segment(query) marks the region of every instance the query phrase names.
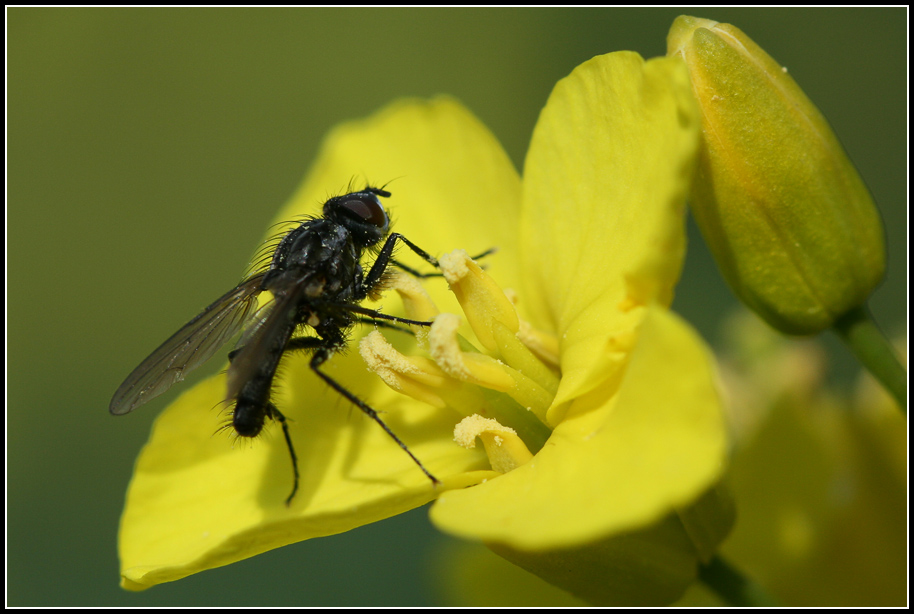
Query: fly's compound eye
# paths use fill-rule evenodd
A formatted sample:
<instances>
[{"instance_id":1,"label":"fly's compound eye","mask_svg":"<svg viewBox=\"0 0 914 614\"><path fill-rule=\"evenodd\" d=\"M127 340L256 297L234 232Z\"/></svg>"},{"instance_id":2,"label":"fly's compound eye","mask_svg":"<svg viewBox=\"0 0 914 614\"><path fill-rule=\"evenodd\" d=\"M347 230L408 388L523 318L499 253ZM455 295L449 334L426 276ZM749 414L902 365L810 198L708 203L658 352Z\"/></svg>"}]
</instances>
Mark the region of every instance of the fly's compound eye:
<instances>
[{"instance_id":1,"label":"fly's compound eye","mask_svg":"<svg viewBox=\"0 0 914 614\"><path fill-rule=\"evenodd\" d=\"M359 247L364 248L370 247L376 244L386 236L389 230L390 221L384 208L377 196L390 196L387 192L370 188L363 191L348 194L330 199L324 204L324 214L327 219L341 225L351 233Z\"/></svg>"},{"instance_id":2,"label":"fly's compound eye","mask_svg":"<svg viewBox=\"0 0 914 614\"><path fill-rule=\"evenodd\" d=\"M356 197L352 196L343 201L340 206L355 215L362 221L383 230L387 228L389 221L386 212L376 196L372 195L360 195Z\"/></svg>"}]
</instances>

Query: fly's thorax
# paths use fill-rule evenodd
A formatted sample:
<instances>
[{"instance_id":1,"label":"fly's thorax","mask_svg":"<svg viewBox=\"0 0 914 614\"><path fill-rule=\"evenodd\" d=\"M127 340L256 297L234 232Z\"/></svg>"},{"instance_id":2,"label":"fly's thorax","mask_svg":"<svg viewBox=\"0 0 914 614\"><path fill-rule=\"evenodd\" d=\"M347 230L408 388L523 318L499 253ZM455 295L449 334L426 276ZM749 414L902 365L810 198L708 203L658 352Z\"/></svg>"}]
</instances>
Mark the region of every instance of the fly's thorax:
<instances>
[{"instance_id":1,"label":"fly's thorax","mask_svg":"<svg viewBox=\"0 0 914 614\"><path fill-rule=\"evenodd\" d=\"M263 278L263 289L271 291L276 297L298 292L307 302L319 299L338 301L347 299L343 296L352 285L353 280L359 281L362 275L360 263L361 251L346 228L327 220L312 220L306 232L299 233L293 241L283 241L285 252L281 258L274 258L274 263Z\"/></svg>"},{"instance_id":2,"label":"fly's thorax","mask_svg":"<svg viewBox=\"0 0 914 614\"><path fill-rule=\"evenodd\" d=\"M289 259L292 254L299 254L303 251L309 250L311 246L309 239L313 231L326 224L326 220L316 219L308 219L287 233L283 237L279 243L274 253L269 266L269 271L284 270L287 268Z\"/></svg>"}]
</instances>

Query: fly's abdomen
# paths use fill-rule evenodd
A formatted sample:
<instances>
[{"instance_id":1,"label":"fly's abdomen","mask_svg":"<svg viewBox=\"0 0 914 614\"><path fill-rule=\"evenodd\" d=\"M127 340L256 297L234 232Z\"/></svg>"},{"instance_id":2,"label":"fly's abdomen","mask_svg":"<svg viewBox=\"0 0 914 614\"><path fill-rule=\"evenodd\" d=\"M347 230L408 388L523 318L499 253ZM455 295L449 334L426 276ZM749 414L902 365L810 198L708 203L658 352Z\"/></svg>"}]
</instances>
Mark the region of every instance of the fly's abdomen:
<instances>
[{"instance_id":1,"label":"fly's abdomen","mask_svg":"<svg viewBox=\"0 0 914 614\"><path fill-rule=\"evenodd\" d=\"M233 426L240 437L255 437L262 431L266 418L274 416L270 400L272 384L279 364L296 325L294 308L300 289L288 295L282 297L274 308L279 310L269 321L258 327L249 339L242 338L246 345L230 354L230 364L227 380L227 401L235 401L232 417Z\"/></svg>"},{"instance_id":2,"label":"fly's abdomen","mask_svg":"<svg viewBox=\"0 0 914 614\"><path fill-rule=\"evenodd\" d=\"M253 374L243 386L236 399L232 413L232 420L233 426L238 435L244 437L255 437L260 434L264 426L266 418L271 415L270 406L271 408L270 398L272 383L279 360L270 360L263 363L259 372Z\"/></svg>"},{"instance_id":3,"label":"fly's abdomen","mask_svg":"<svg viewBox=\"0 0 914 614\"><path fill-rule=\"evenodd\" d=\"M267 403L257 403L247 399L239 399L236 403L233 412L233 427L238 435L244 437L256 437L262 431L267 413Z\"/></svg>"}]
</instances>

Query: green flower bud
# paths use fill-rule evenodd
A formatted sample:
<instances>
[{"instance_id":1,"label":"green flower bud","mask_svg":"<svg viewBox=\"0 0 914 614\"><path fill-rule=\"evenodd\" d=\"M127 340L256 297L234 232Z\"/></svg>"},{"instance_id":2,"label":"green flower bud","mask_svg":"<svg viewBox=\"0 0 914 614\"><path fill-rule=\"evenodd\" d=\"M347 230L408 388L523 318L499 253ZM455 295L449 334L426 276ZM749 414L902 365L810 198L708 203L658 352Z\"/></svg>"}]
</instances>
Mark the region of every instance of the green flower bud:
<instances>
[{"instance_id":1,"label":"green flower bud","mask_svg":"<svg viewBox=\"0 0 914 614\"><path fill-rule=\"evenodd\" d=\"M702 110L703 135L699 164L691 194L692 211L725 277L740 299L778 330L792 334L812 334L828 328L841 316L864 303L883 276L885 265L884 235L881 220L870 194L824 117L785 70L735 26L684 16L675 20L668 37L668 54L682 56L688 67L693 89Z\"/></svg>"}]
</instances>

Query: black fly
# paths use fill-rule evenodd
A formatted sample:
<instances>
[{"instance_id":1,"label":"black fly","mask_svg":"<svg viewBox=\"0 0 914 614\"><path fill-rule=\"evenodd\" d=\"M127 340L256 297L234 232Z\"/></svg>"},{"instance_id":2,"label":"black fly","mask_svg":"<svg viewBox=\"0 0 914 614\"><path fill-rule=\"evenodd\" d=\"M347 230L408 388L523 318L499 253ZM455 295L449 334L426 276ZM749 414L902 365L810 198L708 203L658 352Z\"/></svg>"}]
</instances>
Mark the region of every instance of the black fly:
<instances>
[{"instance_id":1,"label":"black fly","mask_svg":"<svg viewBox=\"0 0 914 614\"><path fill-rule=\"evenodd\" d=\"M238 347L229 354L226 401L233 404L232 424L239 437L257 437L268 418L280 421L292 461L294 476L293 489L285 503L289 504L298 490L299 475L297 461L285 417L270 400L272 382L283 354L292 351L312 351L310 368L331 387L375 420L436 485L438 481L381 419L375 410L321 370L321 366L337 351L347 346L348 331L357 321L392 327L391 322L422 325L431 324L390 316L358 305L380 289L386 270L393 264L412 272L391 257L398 240L436 268L437 260L398 233L390 233L390 220L378 197L390 197L389 191L368 187L361 191L331 198L323 205L323 216L308 219L282 237L269 263L242 280L239 285L215 301L159 347L131 373L115 393L109 407L111 414L123 415L161 394L211 357L230 339L244 328ZM386 239L366 275L360 263L363 252ZM266 305L258 308L258 295L267 290L274 296ZM301 336L306 326L313 330L315 336Z\"/></svg>"}]
</instances>

